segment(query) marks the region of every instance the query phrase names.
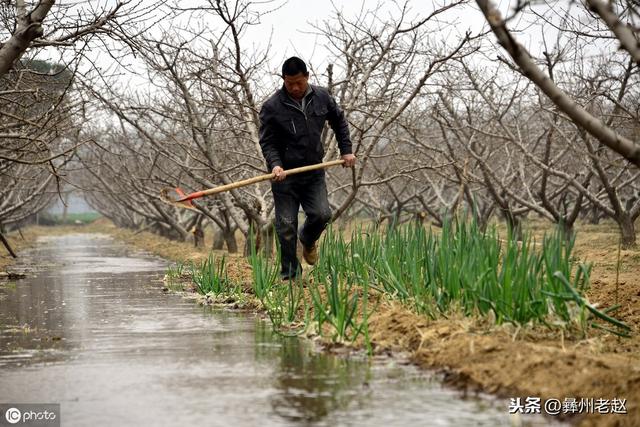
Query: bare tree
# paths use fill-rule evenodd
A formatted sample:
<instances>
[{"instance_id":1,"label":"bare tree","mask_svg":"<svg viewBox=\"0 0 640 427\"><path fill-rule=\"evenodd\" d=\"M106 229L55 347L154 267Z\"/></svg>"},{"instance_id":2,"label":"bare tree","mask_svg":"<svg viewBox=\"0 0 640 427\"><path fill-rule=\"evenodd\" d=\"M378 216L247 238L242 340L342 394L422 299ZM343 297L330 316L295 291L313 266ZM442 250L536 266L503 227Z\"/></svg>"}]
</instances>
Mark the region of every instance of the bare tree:
<instances>
[{"instance_id":1,"label":"bare tree","mask_svg":"<svg viewBox=\"0 0 640 427\"><path fill-rule=\"evenodd\" d=\"M131 39L131 33L139 31L155 21L146 19L152 14L158 16L157 1L144 5L138 1L123 1L77 2L58 4L53 1L21 1L5 2L0 6L0 85L0 180L3 194L0 223L13 223L45 207L55 192L60 192L66 175L65 167L69 165L77 149L92 140L81 138L79 119L84 116L86 103L77 96L77 81L81 75L78 70L91 68L96 58L90 52L93 46L114 41L119 44L110 46L109 52L117 60L122 48Z\"/></svg>"},{"instance_id":2,"label":"bare tree","mask_svg":"<svg viewBox=\"0 0 640 427\"><path fill-rule=\"evenodd\" d=\"M518 43L507 27L505 21L498 10L490 0L476 0L478 4L500 44L509 54L521 72L535 83L554 103L562 112L571 118L576 125L584 129L600 142L621 155L636 166L640 167L640 144L618 133L573 100L566 92L561 89L540 69L524 46Z\"/></svg>"},{"instance_id":3,"label":"bare tree","mask_svg":"<svg viewBox=\"0 0 640 427\"><path fill-rule=\"evenodd\" d=\"M635 204L630 186L638 177L636 166L640 165L640 147L637 142L637 114L634 102L638 97L638 77L636 61L611 48L612 40L617 40L617 32L612 38L588 10L572 10L573 4L564 9L561 5L553 11L518 3L513 16L526 13L533 19L533 24L552 31L544 31L542 59L535 60L525 48L516 41L500 14L489 1L477 1L499 42L508 52L512 61L498 58L512 70L506 70L505 74L518 73L528 78L540 92L539 101L540 109L528 123L535 123L538 129L533 128L527 133L521 118L515 122L517 132L503 132L501 136L518 148L530 165L539 168L539 187L532 195L531 202L550 214L554 221L561 220L569 229L586 206L618 222L624 246L634 245L636 240L634 222L640 213L640 205ZM602 148L606 146L623 155L628 162L619 162ZM556 34L554 42L548 39L547 33Z\"/></svg>"},{"instance_id":4,"label":"bare tree","mask_svg":"<svg viewBox=\"0 0 640 427\"><path fill-rule=\"evenodd\" d=\"M341 189L341 200L336 200L337 194L331 198L336 207L334 219L339 218L350 207L362 185L385 185L390 191L389 182L425 167L411 163L403 165L401 161L395 162L400 168L369 167L369 163L380 156L388 156L397 147L393 142L394 128L411 105L422 99L423 106L433 101L423 97L426 86L437 83L439 75L446 73L448 64L455 58L463 57L473 50L468 46L469 34L452 43L444 43L434 36L445 29L437 18L463 2L455 2L438 8L426 17L413 19L407 3L397 4L398 17L395 21L379 23L377 11L371 10L352 19L338 13L333 20L318 28L319 33L326 38L335 58L329 71L330 87L343 107L352 129L353 150L359 158L359 167L350 177L351 184L348 188L341 184L350 178L343 174L332 175L337 188ZM327 157L333 156L337 148L335 142L325 139ZM379 173L384 170L385 174L382 178ZM339 64L339 74L336 69Z\"/></svg>"},{"instance_id":5,"label":"bare tree","mask_svg":"<svg viewBox=\"0 0 640 427\"><path fill-rule=\"evenodd\" d=\"M110 86L91 89L93 93L120 123L122 137L107 144L123 144L143 154L137 165L147 173L136 172L133 164L128 165L126 181L146 176L144 187L153 190L143 196L149 200L157 198L157 191L171 181L189 191L227 183L264 172L264 164L258 144L258 111L260 103L273 89L273 82L263 76L276 76L269 69L267 52L251 51L243 46L243 28L256 22L260 14L251 8L265 7L247 2L208 1L193 8L174 8L177 17L188 16L191 24L199 19L222 24L219 28L194 31L188 28L156 36L145 34L137 38L134 45L154 86L149 92L123 93ZM463 35L455 46L428 40L427 34L434 34L442 27L435 20L450 7L438 8L426 20L411 19L407 4L398 6L397 20L381 25L374 11L352 21L340 15L319 30L334 49L327 74L328 85L344 107L352 126L354 143L363 167L349 177L347 171L330 170L331 200L338 219L354 204L360 188L384 187L394 200L389 208L395 215L419 205L416 187L406 190L401 179L413 179L411 174L427 168L400 145L389 144L403 129L395 123L403 120L413 102L431 103L423 90L446 71L446 64L453 58L468 55L467 38ZM197 210L227 236L228 244L236 228L246 235L253 229L269 233L273 220L273 205L268 184L262 184L193 203ZM336 155L336 144L329 130L323 135L327 160ZM120 168L100 167L99 176L109 182L109 176L123 176ZM364 203L381 206L376 200L364 200L379 196L380 192L367 189L368 197L359 198ZM396 169L399 160L387 161L401 152L408 164ZM149 218L174 227L169 218L160 219L155 211ZM110 164L124 162L107 149ZM131 182L126 185L140 188L143 184ZM177 213L166 213L175 220Z\"/></svg>"}]
</instances>

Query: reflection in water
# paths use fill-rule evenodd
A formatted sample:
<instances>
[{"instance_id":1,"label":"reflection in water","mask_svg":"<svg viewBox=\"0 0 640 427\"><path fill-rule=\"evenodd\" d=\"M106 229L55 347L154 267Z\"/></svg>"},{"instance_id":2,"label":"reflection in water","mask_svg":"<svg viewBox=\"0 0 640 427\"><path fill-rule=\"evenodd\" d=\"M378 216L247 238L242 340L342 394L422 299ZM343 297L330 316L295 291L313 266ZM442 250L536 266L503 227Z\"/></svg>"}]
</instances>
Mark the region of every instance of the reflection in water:
<instances>
[{"instance_id":1,"label":"reflection in water","mask_svg":"<svg viewBox=\"0 0 640 427\"><path fill-rule=\"evenodd\" d=\"M67 346L67 342L63 335L65 328L65 311L64 290L60 282L56 280L51 280L38 286L29 286L24 279L17 282L0 284L0 366L14 362L20 364L21 359L30 359L35 358L45 361L57 360Z\"/></svg>"},{"instance_id":2,"label":"reflection in water","mask_svg":"<svg viewBox=\"0 0 640 427\"><path fill-rule=\"evenodd\" d=\"M0 402L61 403L63 426L148 426L200 425L229 427L306 425L321 426L510 425L504 406L496 409L473 400L460 400L457 394L407 368L319 354L306 341L275 335L267 323L245 314L200 307L177 296L160 292L164 263L114 242L105 236L73 235L48 238L21 261L42 267L28 278L0 286Z\"/></svg>"},{"instance_id":3,"label":"reflection in water","mask_svg":"<svg viewBox=\"0 0 640 427\"><path fill-rule=\"evenodd\" d=\"M6 284L0 284L0 365L58 361L65 358L65 351L95 337L94 332L114 318L114 313L122 309L121 300L127 296L117 284L117 277L126 278L125 285L137 287L138 293L150 279L146 271L156 275L164 266L164 262L137 254L101 235L73 235L43 238L49 244L33 249L23 260L22 269L36 269L29 273L29 278Z\"/></svg>"},{"instance_id":4,"label":"reflection in water","mask_svg":"<svg viewBox=\"0 0 640 427\"><path fill-rule=\"evenodd\" d=\"M278 337L281 345L268 347L258 346L256 352L256 359L275 359L279 361L274 380L278 392L273 395L270 400L274 413L281 418L299 423L304 422L311 423L322 420L330 413L338 409L345 409L356 400L366 397L366 389L370 376L370 367L368 363L340 357L331 357L315 352L309 344L292 337ZM273 335L269 326L264 325L256 330L256 342L267 342L267 336Z\"/></svg>"}]
</instances>

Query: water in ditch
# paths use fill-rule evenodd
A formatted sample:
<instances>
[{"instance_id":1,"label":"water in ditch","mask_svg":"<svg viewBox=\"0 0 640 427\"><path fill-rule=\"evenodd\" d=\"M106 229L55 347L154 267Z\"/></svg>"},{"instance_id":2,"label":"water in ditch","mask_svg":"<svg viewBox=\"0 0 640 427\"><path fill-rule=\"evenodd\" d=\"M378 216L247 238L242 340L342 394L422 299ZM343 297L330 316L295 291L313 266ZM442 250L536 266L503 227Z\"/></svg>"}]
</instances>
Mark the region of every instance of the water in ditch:
<instances>
[{"instance_id":1,"label":"water in ditch","mask_svg":"<svg viewBox=\"0 0 640 427\"><path fill-rule=\"evenodd\" d=\"M62 426L288 426L513 426L507 411L507 402L462 397L459 392L441 386L436 377L392 359L345 358L316 352L306 340L277 336L267 323L252 315L199 306L190 301L161 291L166 262L132 249L101 234L76 234L42 238L36 248L22 254L22 261L15 269L29 270L27 278L0 284L0 403L60 403ZM534 420L523 425L547 425L548 420Z\"/></svg>"}]
</instances>

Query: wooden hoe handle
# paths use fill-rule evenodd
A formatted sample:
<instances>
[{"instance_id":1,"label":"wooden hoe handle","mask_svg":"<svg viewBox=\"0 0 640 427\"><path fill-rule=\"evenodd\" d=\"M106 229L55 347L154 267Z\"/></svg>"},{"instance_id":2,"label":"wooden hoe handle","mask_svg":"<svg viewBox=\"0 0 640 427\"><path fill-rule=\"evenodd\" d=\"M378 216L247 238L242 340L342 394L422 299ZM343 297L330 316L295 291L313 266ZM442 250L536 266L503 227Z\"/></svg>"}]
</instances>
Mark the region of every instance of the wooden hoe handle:
<instances>
[{"instance_id":1,"label":"wooden hoe handle","mask_svg":"<svg viewBox=\"0 0 640 427\"><path fill-rule=\"evenodd\" d=\"M274 173L267 174L258 176L213 188L192 193L175 200L177 203L185 202L205 196L217 194L263 181L274 179ZM315 170L323 169L343 164L345 160L335 160L327 162L311 165L296 168L285 171L287 176Z\"/></svg>"}]
</instances>

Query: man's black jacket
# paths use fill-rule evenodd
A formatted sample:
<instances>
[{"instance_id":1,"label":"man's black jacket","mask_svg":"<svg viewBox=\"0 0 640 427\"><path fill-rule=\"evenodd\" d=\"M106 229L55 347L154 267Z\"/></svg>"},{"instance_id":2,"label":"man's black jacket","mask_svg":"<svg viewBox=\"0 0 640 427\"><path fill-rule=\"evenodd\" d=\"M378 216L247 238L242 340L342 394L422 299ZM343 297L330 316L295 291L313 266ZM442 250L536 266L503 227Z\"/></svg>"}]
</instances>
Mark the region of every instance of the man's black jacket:
<instances>
[{"instance_id":1,"label":"man's black jacket","mask_svg":"<svg viewBox=\"0 0 640 427\"><path fill-rule=\"evenodd\" d=\"M321 136L325 121L328 121L336 136L341 155L352 153L352 146L347 123L344 114L328 91L322 87L310 85L311 91L305 97L306 103L304 111L295 101L290 98L284 87L279 90L264 103L260 112L260 145L270 171L276 166L288 169L322 162L324 153L321 141Z\"/></svg>"}]
</instances>

